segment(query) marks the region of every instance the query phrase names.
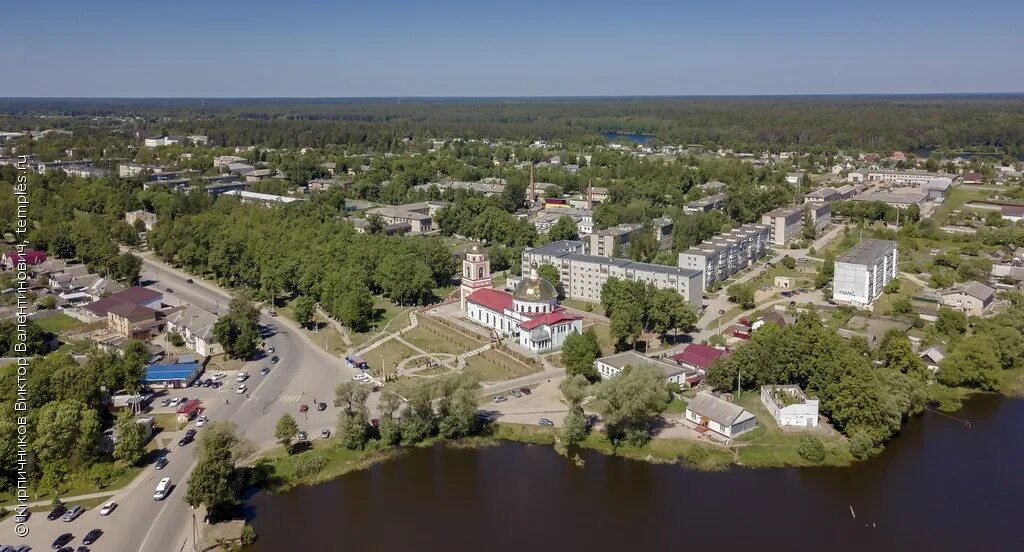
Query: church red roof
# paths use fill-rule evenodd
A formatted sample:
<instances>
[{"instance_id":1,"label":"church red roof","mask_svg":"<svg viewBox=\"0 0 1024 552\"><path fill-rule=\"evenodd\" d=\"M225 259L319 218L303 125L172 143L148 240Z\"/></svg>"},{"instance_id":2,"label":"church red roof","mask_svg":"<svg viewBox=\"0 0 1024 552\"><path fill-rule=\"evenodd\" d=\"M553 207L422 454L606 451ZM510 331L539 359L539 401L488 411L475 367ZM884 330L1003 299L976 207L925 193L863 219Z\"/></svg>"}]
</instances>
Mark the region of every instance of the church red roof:
<instances>
[{"instance_id":1,"label":"church red roof","mask_svg":"<svg viewBox=\"0 0 1024 552\"><path fill-rule=\"evenodd\" d=\"M510 293L489 288L485 288L474 291L467 297L467 301L472 302L499 313L503 312L505 309L512 310L513 304L513 299Z\"/></svg>"},{"instance_id":2,"label":"church red roof","mask_svg":"<svg viewBox=\"0 0 1024 552\"><path fill-rule=\"evenodd\" d=\"M542 325L554 326L564 322L579 320L580 317L569 313L563 309L559 309L528 320L521 323L520 327L526 330L531 330Z\"/></svg>"}]
</instances>

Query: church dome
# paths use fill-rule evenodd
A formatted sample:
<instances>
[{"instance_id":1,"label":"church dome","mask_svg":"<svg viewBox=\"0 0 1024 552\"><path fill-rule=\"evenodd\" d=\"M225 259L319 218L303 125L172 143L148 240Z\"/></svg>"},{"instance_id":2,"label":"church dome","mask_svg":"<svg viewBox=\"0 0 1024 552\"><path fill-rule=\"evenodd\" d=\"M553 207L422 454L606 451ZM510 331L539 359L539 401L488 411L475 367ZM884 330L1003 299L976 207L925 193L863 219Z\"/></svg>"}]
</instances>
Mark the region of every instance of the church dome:
<instances>
[{"instance_id":1,"label":"church dome","mask_svg":"<svg viewBox=\"0 0 1024 552\"><path fill-rule=\"evenodd\" d=\"M513 292L513 299L518 301L531 302L542 302L557 299L558 294L554 286L545 279L534 276L521 281L516 287Z\"/></svg>"},{"instance_id":2,"label":"church dome","mask_svg":"<svg viewBox=\"0 0 1024 552\"><path fill-rule=\"evenodd\" d=\"M468 253L473 254L481 254L485 251L484 250L480 243L475 243L469 248Z\"/></svg>"}]
</instances>

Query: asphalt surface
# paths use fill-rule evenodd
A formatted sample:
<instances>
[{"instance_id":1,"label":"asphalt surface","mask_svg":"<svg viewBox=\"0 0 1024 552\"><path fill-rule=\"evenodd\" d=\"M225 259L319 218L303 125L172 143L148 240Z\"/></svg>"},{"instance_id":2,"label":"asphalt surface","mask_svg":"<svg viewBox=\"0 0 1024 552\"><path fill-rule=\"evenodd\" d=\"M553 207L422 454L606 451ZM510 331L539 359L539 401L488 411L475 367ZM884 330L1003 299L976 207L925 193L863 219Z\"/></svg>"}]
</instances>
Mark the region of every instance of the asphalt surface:
<instances>
[{"instance_id":1,"label":"asphalt surface","mask_svg":"<svg viewBox=\"0 0 1024 552\"><path fill-rule=\"evenodd\" d=\"M234 377L225 377L222 389L192 388L171 391L168 396L201 397L204 401L209 420L226 420L235 423L243 437L266 449L273 445L273 429L281 415L288 411L313 438L325 427L333 429L336 424L336 410L333 405L333 388L337 383L350 379L357 371L346 366L344 361L328 354L314 344L291 322L278 317L262 315L259 323L268 330L266 344L281 360L273 365L266 356L247 363L249 397L235 393ZM139 484L126 487L112 496L120 505L110 516L99 516L99 507L91 509L72 522L48 521L45 513L34 513L28 523L31 532L24 538L16 536L12 515L0 523L0 544L28 544L36 550L49 550L54 539L67 531L76 536L70 545L78 547L84 534L96 527L105 532L90 549L94 551L115 551L165 552L192 550L193 514L184 501L185 483L194 464L194 444L177 447L178 434L172 434L168 467L158 471L148 465ZM146 260L142 274L144 284L165 293L165 302L186 301L207 309L226 313L228 296L200 283L188 283L184 274ZM164 501L155 501L152 493L162 477L170 477L174 488ZM313 397L329 405L326 411L318 412L312 405ZM300 404L311 404L306 416L299 413ZM266 376L259 375L260 368L273 366ZM197 527L203 522L197 514L195 521Z\"/></svg>"}]
</instances>

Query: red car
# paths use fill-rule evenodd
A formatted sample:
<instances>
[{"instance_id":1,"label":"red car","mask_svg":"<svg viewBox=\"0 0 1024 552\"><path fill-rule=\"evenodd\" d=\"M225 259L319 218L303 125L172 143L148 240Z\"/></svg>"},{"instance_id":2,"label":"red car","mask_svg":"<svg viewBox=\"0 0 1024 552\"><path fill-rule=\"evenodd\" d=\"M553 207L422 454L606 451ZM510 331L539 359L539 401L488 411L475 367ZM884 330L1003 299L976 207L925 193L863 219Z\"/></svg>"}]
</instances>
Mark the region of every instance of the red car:
<instances>
[{"instance_id":1,"label":"red car","mask_svg":"<svg viewBox=\"0 0 1024 552\"><path fill-rule=\"evenodd\" d=\"M308 410L308 405L304 404L300 406L300 413L306 413Z\"/></svg>"},{"instance_id":2,"label":"red car","mask_svg":"<svg viewBox=\"0 0 1024 552\"><path fill-rule=\"evenodd\" d=\"M523 394L528 395L530 395L532 392L530 388L526 387L523 387L519 389Z\"/></svg>"}]
</instances>

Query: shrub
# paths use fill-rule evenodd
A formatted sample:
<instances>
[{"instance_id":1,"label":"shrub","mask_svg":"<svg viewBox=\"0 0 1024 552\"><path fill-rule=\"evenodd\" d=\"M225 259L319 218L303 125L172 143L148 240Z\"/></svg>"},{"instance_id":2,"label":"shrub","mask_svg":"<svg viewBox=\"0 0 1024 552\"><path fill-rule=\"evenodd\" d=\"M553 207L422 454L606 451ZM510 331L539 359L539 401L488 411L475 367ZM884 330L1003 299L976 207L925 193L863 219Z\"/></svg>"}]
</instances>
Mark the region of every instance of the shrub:
<instances>
[{"instance_id":1,"label":"shrub","mask_svg":"<svg viewBox=\"0 0 1024 552\"><path fill-rule=\"evenodd\" d=\"M826 454L826 450L824 445L817 437L806 433L801 436L797 452L802 459L814 465L819 465L825 460Z\"/></svg>"},{"instance_id":2,"label":"shrub","mask_svg":"<svg viewBox=\"0 0 1024 552\"><path fill-rule=\"evenodd\" d=\"M294 475L296 478L303 479L310 477L319 473L327 466L327 460L322 457L308 457L297 460Z\"/></svg>"}]
</instances>

